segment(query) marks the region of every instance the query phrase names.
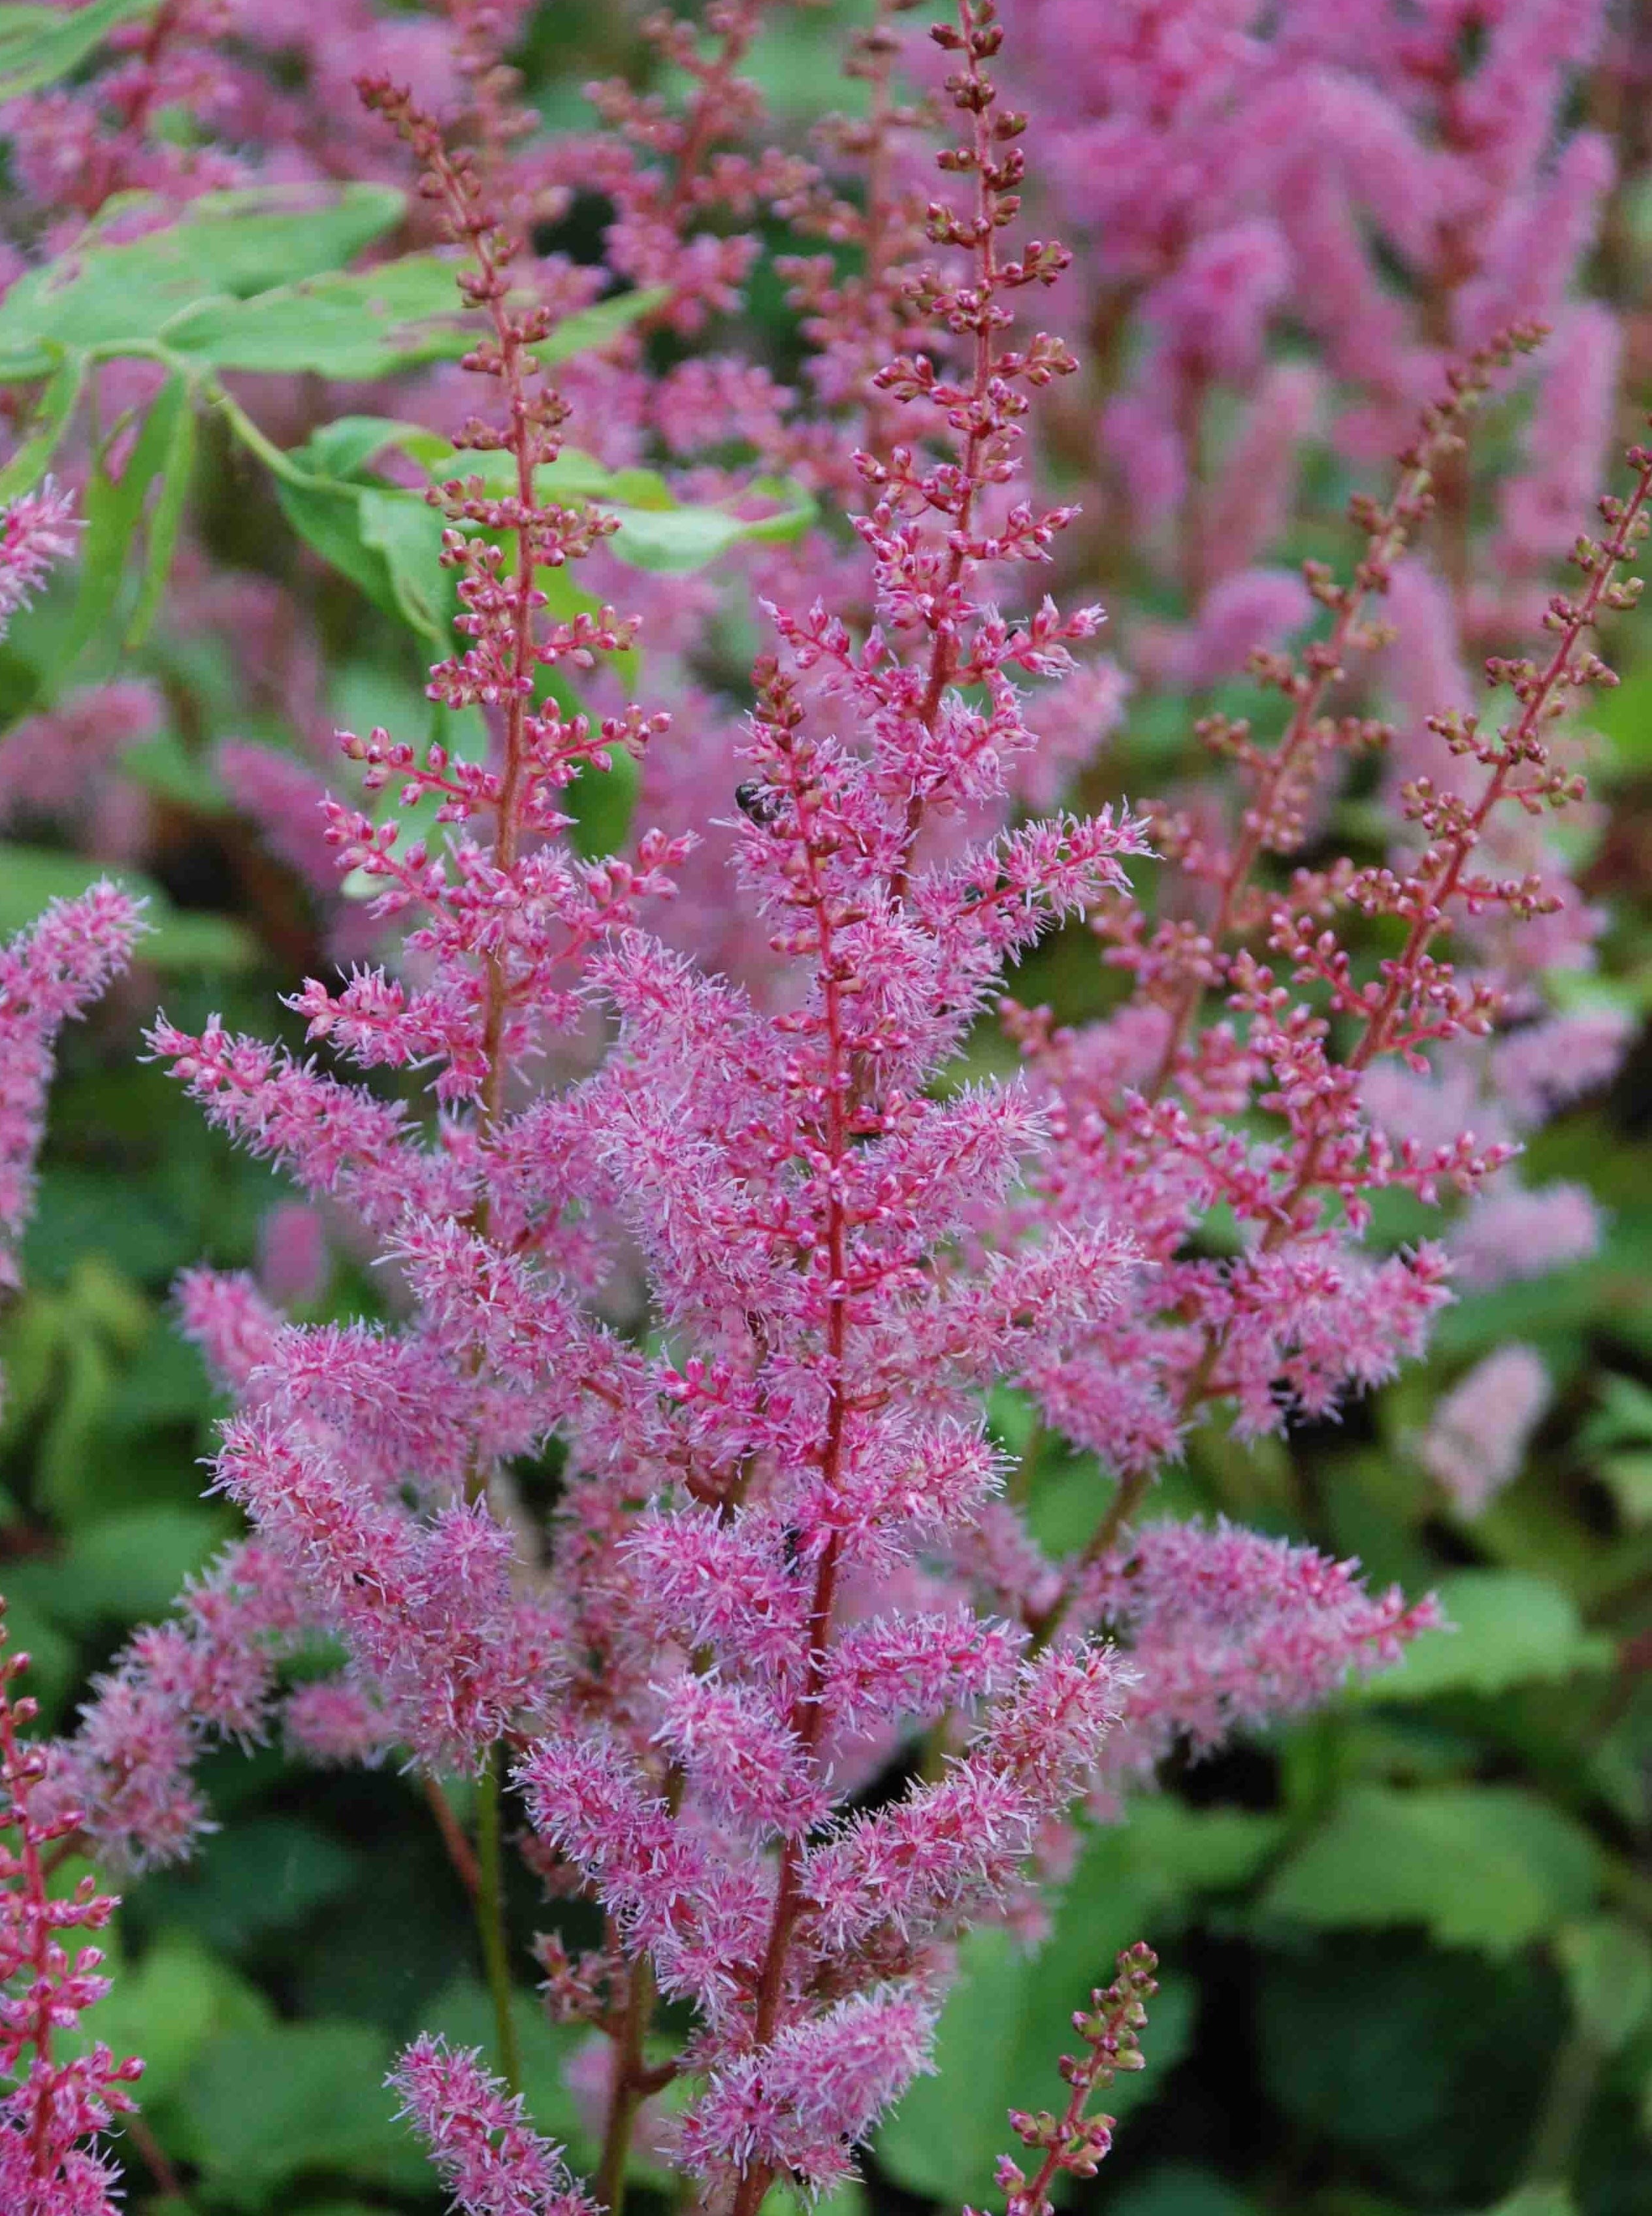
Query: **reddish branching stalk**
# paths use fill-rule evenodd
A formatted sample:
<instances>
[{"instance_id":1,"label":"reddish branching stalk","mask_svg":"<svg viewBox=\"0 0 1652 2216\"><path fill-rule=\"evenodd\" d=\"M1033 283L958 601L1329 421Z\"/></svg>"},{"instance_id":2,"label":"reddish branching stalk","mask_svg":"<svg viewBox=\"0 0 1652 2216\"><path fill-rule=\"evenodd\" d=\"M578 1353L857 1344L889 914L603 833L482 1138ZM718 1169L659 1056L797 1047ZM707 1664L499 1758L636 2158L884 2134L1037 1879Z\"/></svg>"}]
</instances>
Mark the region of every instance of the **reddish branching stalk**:
<instances>
[{"instance_id":1,"label":"reddish branching stalk","mask_svg":"<svg viewBox=\"0 0 1652 2216\"><path fill-rule=\"evenodd\" d=\"M1350 584L1338 584L1321 562L1306 563L1304 576L1313 598L1333 612L1330 632L1294 660L1284 655L1259 654L1252 662L1258 678L1281 691L1293 705L1287 727L1271 752L1253 744L1247 725L1216 717L1201 723L1200 736L1213 752L1237 762L1250 785L1237 838L1224 856L1191 851L1174 824L1166 824L1165 852L1182 856L1190 876L1209 883L1214 896L1214 917L1194 940L1176 945L1174 963L1185 972L1169 1000L1170 1019L1164 1045L1147 1091L1155 1099L1169 1086L1206 991L1227 976L1224 948L1232 933L1260 920L1261 902L1251 892L1251 876L1264 853L1289 853L1303 840L1305 805L1330 753L1380 742L1382 729L1362 717L1333 719L1325 714L1327 699L1346 676L1352 655L1382 644L1385 634L1368 619L1372 603L1387 592L1396 564L1432 511L1440 471L1462 451L1467 422L1490 389L1495 371L1537 345L1543 333L1536 329L1511 331L1451 374L1448 395L1425 416L1416 443L1401 459L1402 477L1388 502L1379 508L1362 498L1353 503L1354 518L1366 532L1366 545Z\"/></svg>"},{"instance_id":2,"label":"reddish branching stalk","mask_svg":"<svg viewBox=\"0 0 1652 2216\"><path fill-rule=\"evenodd\" d=\"M1059 2176L1090 2178L1111 2148L1115 2118L1086 2114L1092 2096L1107 2089L1120 2072L1133 2072L1145 2066L1139 2036L1148 2018L1146 2004L1157 1993L1158 1958L1149 1946L1140 1942L1118 1954L1115 1982L1092 1993L1090 2010L1076 2012L1072 2021L1087 2051L1081 2056L1062 2056L1059 2071L1072 2090L1063 2114L1010 2112L1010 2123L1024 2146L1041 2158L1030 2178L1008 2155L999 2160L996 2182L1007 2199L1007 2216L1052 2216L1051 2190Z\"/></svg>"}]
</instances>

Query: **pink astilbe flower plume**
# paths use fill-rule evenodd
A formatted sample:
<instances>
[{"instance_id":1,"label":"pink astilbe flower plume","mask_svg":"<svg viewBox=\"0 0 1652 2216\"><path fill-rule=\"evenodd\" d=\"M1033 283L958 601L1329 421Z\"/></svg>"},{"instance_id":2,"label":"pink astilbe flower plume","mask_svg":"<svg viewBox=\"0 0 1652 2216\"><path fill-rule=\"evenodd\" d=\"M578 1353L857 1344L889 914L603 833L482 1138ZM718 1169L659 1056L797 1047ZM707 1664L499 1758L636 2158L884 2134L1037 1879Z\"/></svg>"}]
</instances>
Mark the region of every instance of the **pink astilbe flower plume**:
<instances>
[{"instance_id":1,"label":"pink astilbe flower plume","mask_svg":"<svg viewBox=\"0 0 1652 2216\"><path fill-rule=\"evenodd\" d=\"M450 2049L442 2041L421 2036L404 2053L390 2083L402 2099L402 2112L425 2140L455 2209L466 2216L595 2216L592 2202L572 2182L556 2147L538 2135L525 2121L521 2097L507 2094L483 2067L476 2052Z\"/></svg>"},{"instance_id":2,"label":"pink astilbe flower plume","mask_svg":"<svg viewBox=\"0 0 1652 2216\"><path fill-rule=\"evenodd\" d=\"M49 477L37 491L21 496L0 513L0 637L3 637L12 616L27 606L52 570L73 555L80 526L71 494L58 489Z\"/></svg>"},{"instance_id":3,"label":"pink astilbe flower plume","mask_svg":"<svg viewBox=\"0 0 1652 2216\"><path fill-rule=\"evenodd\" d=\"M34 1159L39 1146L57 1034L63 1023L83 1013L126 964L141 931L139 907L126 892L104 881L75 900L54 902L33 926L0 948L0 1291L17 1283L16 1245L34 1206Z\"/></svg>"}]
</instances>

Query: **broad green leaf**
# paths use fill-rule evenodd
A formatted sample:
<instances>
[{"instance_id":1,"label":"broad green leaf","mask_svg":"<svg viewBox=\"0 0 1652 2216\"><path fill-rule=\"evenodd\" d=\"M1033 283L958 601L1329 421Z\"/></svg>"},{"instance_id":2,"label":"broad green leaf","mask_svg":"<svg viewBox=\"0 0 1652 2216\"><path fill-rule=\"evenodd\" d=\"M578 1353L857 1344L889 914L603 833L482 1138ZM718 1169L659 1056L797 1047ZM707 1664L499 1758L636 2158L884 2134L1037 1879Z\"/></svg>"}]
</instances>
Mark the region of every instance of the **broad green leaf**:
<instances>
[{"instance_id":1,"label":"broad green leaf","mask_svg":"<svg viewBox=\"0 0 1652 2216\"><path fill-rule=\"evenodd\" d=\"M227 1536L224 1519L203 1510L157 1506L83 1522L63 1556L46 1565L37 1595L56 1621L72 1629L85 1630L103 1621L123 1624L165 1615L187 1579L202 1568ZM109 1392L99 1413L107 1413L115 1396Z\"/></svg>"},{"instance_id":2,"label":"broad green leaf","mask_svg":"<svg viewBox=\"0 0 1652 2216\"><path fill-rule=\"evenodd\" d=\"M91 4L69 14L56 7L14 6L0 25L0 102L9 101L68 76L120 24L153 13L160 0L93 0Z\"/></svg>"},{"instance_id":3,"label":"broad green leaf","mask_svg":"<svg viewBox=\"0 0 1652 2216\"><path fill-rule=\"evenodd\" d=\"M401 615L388 563L381 549L368 545L363 536L359 487L332 484L318 480L305 484L279 475L273 482L278 502L290 526L328 564L348 578L378 606L393 615Z\"/></svg>"},{"instance_id":4,"label":"broad green leaf","mask_svg":"<svg viewBox=\"0 0 1652 2216\"><path fill-rule=\"evenodd\" d=\"M1600 1406L1578 1432L1577 1443L1584 1451L1618 1446L1652 1447L1652 1388L1629 1376L1608 1372L1602 1376L1599 1383Z\"/></svg>"},{"instance_id":5,"label":"broad green leaf","mask_svg":"<svg viewBox=\"0 0 1652 2216\"><path fill-rule=\"evenodd\" d=\"M359 1875L360 1860L336 1839L300 1819L282 1815L261 1815L230 1822L202 1848L188 1867L152 1879L150 1907L162 1920L186 1922L206 1943L228 1953L241 1952L268 1934L300 1924L323 1904L339 1898Z\"/></svg>"},{"instance_id":6,"label":"broad green leaf","mask_svg":"<svg viewBox=\"0 0 1652 2216\"><path fill-rule=\"evenodd\" d=\"M542 362L550 366L582 354L604 348L637 320L648 314L669 297L669 287L662 286L641 289L600 301L564 317L532 351Z\"/></svg>"},{"instance_id":7,"label":"broad green leaf","mask_svg":"<svg viewBox=\"0 0 1652 2216\"><path fill-rule=\"evenodd\" d=\"M584 766L561 797L562 808L574 820L569 839L576 852L586 859L597 860L622 851L628 840L640 782L640 768L634 758L622 748L611 748L608 768Z\"/></svg>"},{"instance_id":8,"label":"broad green leaf","mask_svg":"<svg viewBox=\"0 0 1652 2216\"><path fill-rule=\"evenodd\" d=\"M1110 2196L1107 2216L1250 2216L1255 2204L1211 2170L1171 2162L1154 2168L1140 2181Z\"/></svg>"},{"instance_id":9,"label":"broad green leaf","mask_svg":"<svg viewBox=\"0 0 1652 2216\"><path fill-rule=\"evenodd\" d=\"M28 433L0 472L0 503L9 503L33 489L43 476L73 415L85 379L86 365L84 355L77 352L65 355L55 369L39 401Z\"/></svg>"},{"instance_id":10,"label":"broad green leaf","mask_svg":"<svg viewBox=\"0 0 1652 2216\"><path fill-rule=\"evenodd\" d=\"M1421 1701L1450 1691L1494 1694L1525 1682L1560 1680L1577 1671L1609 1666L1615 1651L1611 1640L1584 1629L1571 1596L1545 1578L1524 1571L1469 1570L1442 1578L1437 1590L1450 1628L1425 1633L1411 1644L1400 1663L1361 1685L1351 1697L1373 1702Z\"/></svg>"},{"instance_id":11,"label":"broad green leaf","mask_svg":"<svg viewBox=\"0 0 1652 2216\"><path fill-rule=\"evenodd\" d=\"M109 877L148 902L144 920L149 927L138 945L138 959L163 970L241 970L256 961L256 945L242 924L225 915L175 908L158 883L125 865L107 865L52 849L0 842L0 935L12 933L33 920L53 898L74 898L101 878Z\"/></svg>"},{"instance_id":12,"label":"broad green leaf","mask_svg":"<svg viewBox=\"0 0 1652 2216\"><path fill-rule=\"evenodd\" d=\"M444 438L419 426L394 419L352 415L336 418L313 432L304 447L293 451L292 459L312 476L339 480L356 478L377 455L392 446L399 447L423 465L452 455L453 450Z\"/></svg>"},{"instance_id":13,"label":"broad green leaf","mask_svg":"<svg viewBox=\"0 0 1652 2216\"><path fill-rule=\"evenodd\" d=\"M109 225L161 205L132 194L111 204L92 234L57 261L24 274L0 303L0 379L43 375L54 366L53 347L118 348L154 343L173 320L218 295L250 296L335 268L400 219L405 197L389 187L353 182L341 187L302 184L275 185L207 194L187 204L165 228L119 242L107 238Z\"/></svg>"},{"instance_id":14,"label":"broad green leaf","mask_svg":"<svg viewBox=\"0 0 1652 2216\"><path fill-rule=\"evenodd\" d=\"M356 2182L418 2191L428 2185L429 2170L412 2134L394 2121L395 2099L384 2084L392 2057L389 2040L369 2026L350 2021L279 2023L214 2041L200 2058L181 2092L193 2152L211 2194L234 2209L259 2210L281 2188L308 2174L335 2175Z\"/></svg>"},{"instance_id":15,"label":"broad green leaf","mask_svg":"<svg viewBox=\"0 0 1652 2216\"><path fill-rule=\"evenodd\" d=\"M1577 2204L1569 2186L1561 2181L1527 2183L1487 2213L1485 2216L1577 2216Z\"/></svg>"},{"instance_id":16,"label":"broad green leaf","mask_svg":"<svg viewBox=\"0 0 1652 2216\"><path fill-rule=\"evenodd\" d=\"M808 527L816 513L813 500L798 488L784 486L775 481L759 480L748 489L752 493L784 502L773 514L756 520L742 519L719 508L690 506L660 508L632 507L623 502L605 502L621 526L611 545L615 555L632 566L653 572L683 573L703 568L734 546L744 542L775 542L796 539Z\"/></svg>"},{"instance_id":17,"label":"broad green leaf","mask_svg":"<svg viewBox=\"0 0 1652 2216\"><path fill-rule=\"evenodd\" d=\"M1564 1927L1555 1942L1555 1952L1566 1978L1574 2013L1592 2043L1604 2054L1618 2053L1652 2011L1652 1945L1641 1930L1618 1916L1602 1915Z\"/></svg>"},{"instance_id":18,"label":"broad green leaf","mask_svg":"<svg viewBox=\"0 0 1652 2216\"><path fill-rule=\"evenodd\" d=\"M378 378L417 363L459 358L476 342L476 322L458 295L455 263L437 253L422 253L394 259L363 273L328 272L243 299L206 300L169 325L166 335L169 347L210 362L215 368L282 373L311 372L341 380L359 381Z\"/></svg>"},{"instance_id":19,"label":"broad green leaf","mask_svg":"<svg viewBox=\"0 0 1652 2216\"><path fill-rule=\"evenodd\" d=\"M934 2059L937 2073L913 2081L875 2141L879 2163L901 2186L955 2207L1002 2207L1003 2197L992 2182L997 2159L1017 2146L1007 2121L1009 2109L1057 2108L1065 2097L1058 2059L1075 2045L1071 2015L1111 1969L1101 1961L1079 1973L1078 1958L1047 1948L1029 1956L1001 1927L972 1931L959 1946L959 1977L939 2019ZM1152 2097L1190 2039L1196 1994L1188 1979L1167 1973L1150 2009L1142 2045L1148 2059L1145 2071L1121 2078L1096 2100L1097 2108L1118 2116Z\"/></svg>"},{"instance_id":20,"label":"broad green leaf","mask_svg":"<svg viewBox=\"0 0 1652 2216\"><path fill-rule=\"evenodd\" d=\"M1262 1908L1274 1917L1322 1928L1421 1924L1441 1944L1475 1947L1494 1954L1510 1952L1588 1911L1597 1879L1597 1851L1587 1831L1544 1802L1513 1787L1450 1786L1407 1791L1366 1783L1348 1789L1328 1819L1283 1865L1262 1894Z\"/></svg>"},{"instance_id":21,"label":"broad green leaf","mask_svg":"<svg viewBox=\"0 0 1652 2216\"><path fill-rule=\"evenodd\" d=\"M686 573L705 567L740 543L792 540L807 529L817 513L814 502L802 489L787 481L760 477L746 488L746 496L776 502L775 512L758 518L742 518L721 507L679 504L662 476L640 467L612 471L581 449L568 448L534 472L539 496L568 503L594 500L617 520L620 528L608 545L616 557L631 566L659 573ZM427 463L434 483L475 477L491 487L507 490L514 483L514 466L508 454L461 452L451 451Z\"/></svg>"},{"instance_id":22,"label":"broad green leaf","mask_svg":"<svg viewBox=\"0 0 1652 2216\"><path fill-rule=\"evenodd\" d=\"M143 2101L148 2108L174 2095L213 2036L237 2029L254 2029L268 2008L255 1988L188 1933L173 1929L163 1932L136 1966L123 1964L108 1995L64 2041L66 2052L84 2053L101 2040L119 2056L138 2053L144 2059Z\"/></svg>"},{"instance_id":23,"label":"broad green leaf","mask_svg":"<svg viewBox=\"0 0 1652 2216\"><path fill-rule=\"evenodd\" d=\"M1652 757L1652 666L1637 669L1620 685L1598 696L1591 706L1588 721L1612 741L1614 755L1625 769L1641 769Z\"/></svg>"},{"instance_id":24,"label":"broad green leaf","mask_svg":"<svg viewBox=\"0 0 1652 2216\"><path fill-rule=\"evenodd\" d=\"M151 737L122 748L114 765L121 776L158 797L201 813L221 811L229 803L209 758L188 750L174 729L165 729Z\"/></svg>"},{"instance_id":25,"label":"broad green leaf","mask_svg":"<svg viewBox=\"0 0 1652 2216\"><path fill-rule=\"evenodd\" d=\"M382 556L390 580L394 609L414 631L441 649L449 644L449 626L456 602L451 578L441 561L444 526L441 516L421 496L409 492L366 488L359 496L359 527L364 545Z\"/></svg>"}]
</instances>

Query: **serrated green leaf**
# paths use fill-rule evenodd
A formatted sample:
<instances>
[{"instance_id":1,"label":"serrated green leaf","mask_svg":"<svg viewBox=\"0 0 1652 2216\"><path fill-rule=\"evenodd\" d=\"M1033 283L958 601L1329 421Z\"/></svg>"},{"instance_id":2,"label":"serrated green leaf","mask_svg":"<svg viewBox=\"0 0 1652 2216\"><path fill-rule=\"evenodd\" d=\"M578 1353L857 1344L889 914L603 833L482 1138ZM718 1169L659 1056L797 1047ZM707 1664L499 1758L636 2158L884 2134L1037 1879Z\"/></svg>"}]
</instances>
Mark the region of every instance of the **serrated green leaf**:
<instances>
[{"instance_id":1,"label":"serrated green leaf","mask_svg":"<svg viewBox=\"0 0 1652 2216\"><path fill-rule=\"evenodd\" d=\"M144 2058L143 2100L147 2108L173 2095L214 2036L251 2028L267 2015L267 2005L245 1979L186 1932L169 1930L161 1935L137 1965L123 1965L108 1994L83 2023L63 2037L65 2053L86 2053L101 2040L119 2057L137 2053Z\"/></svg>"},{"instance_id":2,"label":"serrated green leaf","mask_svg":"<svg viewBox=\"0 0 1652 2216\"><path fill-rule=\"evenodd\" d=\"M0 26L0 102L8 101L69 76L120 24L152 14L160 0L91 0L91 4L67 14L58 8L15 6Z\"/></svg>"},{"instance_id":3,"label":"serrated green leaf","mask_svg":"<svg viewBox=\"0 0 1652 2216\"><path fill-rule=\"evenodd\" d=\"M76 350L63 356L40 397L28 431L0 472L0 503L9 503L33 489L43 477L74 413L85 379L87 366L84 354Z\"/></svg>"},{"instance_id":4,"label":"serrated green leaf","mask_svg":"<svg viewBox=\"0 0 1652 2216\"><path fill-rule=\"evenodd\" d=\"M167 327L168 346L209 362L217 369L291 374L310 372L346 381L370 380L420 363L459 358L476 342L476 323L457 293L455 262L437 253L422 253L394 259L362 273L328 272L244 299L206 300Z\"/></svg>"},{"instance_id":5,"label":"serrated green leaf","mask_svg":"<svg viewBox=\"0 0 1652 2216\"><path fill-rule=\"evenodd\" d=\"M1598 1878L1598 1852L1587 1831L1544 1802L1514 1788L1462 1786L1405 1791L1366 1783L1348 1789L1327 1819L1282 1866L1262 1897L1265 1913L1322 1929L1420 1924L1440 1943L1478 1948L1491 1954L1510 1952L1589 1909Z\"/></svg>"},{"instance_id":6,"label":"serrated green leaf","mask_svg":"<svg viewBox=\"0 0 1652 2216\"><path fill-rule=\"evenodd\" d=\"M405 197L390 187L353 182L341 187L301 184L273 185L207 194L188 203L164 229L116 243L104 238L108 225L157 205L141 195L125 195L105 206L95 229L65 255L20 278L0 303L0 380L45 375L55 366L53 348L114 349L154 343L174 319L198 311L202 303L219 295L249 296L334 269L400 220Z\"/></svg>"},{"instance_id":7,"label":"serrated green leaf","mask_svg":"<svg viewBox=\"0 0 1652 2216\"><path fill-rule=\"evenodd\" d=\"M1370 1702L1416 1702L1452 1692L1497 1693L1521 1683L1561 1680L1580 1671L1609 1667L1615 1652L1612 1640L1584 1628L1571 1596L1550 1580L1531 1572L1471 1569L1441 1579L1437 1591L1450 1628L1424 1633L1411 1644L1400 1663L1359 1686L1351 1697Z\"/></svg>"},{"instance_id":8,"label":"serrated green leaf","mask_svg":"<svg viewBox=\"0 0 1652 2216\"><path fill-rule=\"evenodd\" d=\"M418 2190L428 2182L428 2169L413 2136L393 2121L395 2101L384 2087L391 2057L389 2040L366 2024L338 2021L280 2023L213 2041L181 2090L193 2153L212 2192L233 2208L257 2211L276 2191L307 2174L337 2175L356 2182Z\"/></svg>"}]
</instances>

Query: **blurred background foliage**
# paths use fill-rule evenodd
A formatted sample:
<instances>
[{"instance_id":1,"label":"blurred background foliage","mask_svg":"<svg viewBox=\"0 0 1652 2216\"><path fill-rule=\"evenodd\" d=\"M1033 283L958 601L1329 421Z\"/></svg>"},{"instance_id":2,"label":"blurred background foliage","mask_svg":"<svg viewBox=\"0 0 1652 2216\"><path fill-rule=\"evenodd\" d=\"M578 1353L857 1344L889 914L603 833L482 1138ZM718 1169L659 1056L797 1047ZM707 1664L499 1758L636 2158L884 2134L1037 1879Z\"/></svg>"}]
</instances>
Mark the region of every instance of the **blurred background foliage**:
<instances>
[{"instance_id":1,"label":"blurred background foliage","mask_svg":"<svg viewBox=\"0 0 1652 2216\"><path fill-rule=\"evenodd\" d=\"M1600 711L1609 815L1584 875L1614 916L1590 990L1633 1010L1641 1037L1611 1091L1557 1118L1532 1143L1532 1175L1585 1181L1609 1216L1603 1253L1570 1271L1459 1302L1439 1327L1429 1360L1343 1419L1249 1451L1207 1432L1160 1490L1176 1512L1219 1512L1362 1560L1373 1580L1439 1591L1455 1628L1328 1714L1185 1769L1120 1827L1093 1831L1041 1943L990 1930L970 1940L941 2031L941 2074L918 2084L879 2139L856 2194L887 2215L990 2200L1006 2108L1050 2103L1070 2017L1125 1943L1145 1936L1165 1962L1143 2075L1121 2086L1115 2153L1076 2201L1124 2216L1394 2216L1518 2207L1523 2216L1652 2213L1652 622L1615 635L1624 684ZM49 1723L233 1529L232 1512L200 1495L215 1405L197 1358L169 1328L168 1286L184 1265L249 1265L275 1188L133 1050L152 1008L268 1031L277 994L320 958L303 887L250 840L204 766L212 741L228 731L283 745L278 717L243 698L233 638L153 635L122 653L114 602L136 588L118 561L83 651L82 676L136 669L159 685L167 726L118 760L157 807L151 937L136 976L67 1043L21 1295L0 1319L0 1582ZM395 2043L421 2026L485 2041L487 2014L465 1901L411 1782L392 1773L325 1776L261 1750L212 1757L205 1779L221 1827L191 1867L130 1886L114 1941L116 1991L92 2018L96 2036L148 2057L141 2137L123 2141L132 2205L148 2216L352 2216L435 2206L428 2170L379 2088ZM1522 1475L1470 1525L1455 1518L1413 1446L1439 1396L1485 1352L1516 1339L1540 1351L1557 1389ZM336 573L310 592L332 649L332 701L341 720L396 724L428 659L427 643ZM273 492L210 421L188 467L201 532L221 560L291 578L300 555ZM531 97L551 125L573 118L586 77L640 65L629 19L591 0L550 0L521 56ZM751 65L788 135L844 93L831 61L849 9L777 15ZM586 2165L594 2150L564 2070L577 2038L543 2022L523 1949L519 2008L530 2108ZM73 582L17 625L0 654L0 722L47 695L77 622ZM1158 692L1136 707L1103 766L1108 789L1151 789L1184 749L1197 703ZM1099 1473L1034 1443L1010 1397L997 1419L1011 1448L1034 1448L1033 1515L1049 1544L1088 1526ZM1038 957L1023 992L1074 1018L1102 1005L1109 986L1091 941L1069 932ZM0 928L11 929L93 871L39 845L0 855ZM1322 461L1293 553L1340 545L1341 465ZM783 372L795 355L776 286L758 286L754 347ZM339 1263L310 1319L376 1310L371 1278ZM637 2205L662 2207L664 2178L641 2156ZM519 1935L548 1920L525 1888L513 1917ZM1331 828L1343 840L1362 834L1356 797ZM1416 1236L1423 1218L1395 1211L1384 1236Z\"/></svg>"}]
</instances>

